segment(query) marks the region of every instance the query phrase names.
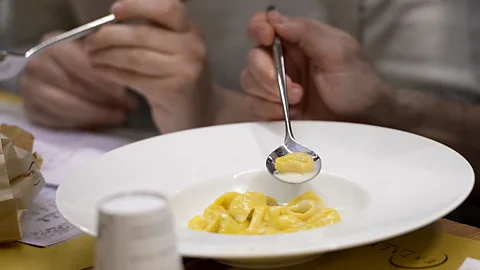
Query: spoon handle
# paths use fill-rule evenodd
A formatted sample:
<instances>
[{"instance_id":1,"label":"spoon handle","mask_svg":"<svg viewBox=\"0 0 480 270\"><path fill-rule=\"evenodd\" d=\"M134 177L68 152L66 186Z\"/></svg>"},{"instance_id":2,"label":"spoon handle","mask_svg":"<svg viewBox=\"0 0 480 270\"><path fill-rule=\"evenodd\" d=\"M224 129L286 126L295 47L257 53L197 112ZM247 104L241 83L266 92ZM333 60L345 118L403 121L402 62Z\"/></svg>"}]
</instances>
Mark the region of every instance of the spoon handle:
<instances>
[{"instance_id":1,"label":"spoon handle","mask_svg":"<svg viewBox=\"0 0 480 270\"><path fill-rule=\"evenodd\" d=\"M280 39L277 35L274 40L273 49L273 53L277 74L277 78L278 86L285 118L285 141L295 138L292 131L289 110L288 96L287 91L286 76L282 44Z\"/></svg>"},{"instance_id":2,"label":"spoon handle","mask_svg":"<svg viewBox=\"0 0 480 270\"><path fill-rule=\"evenodd\" d=\"M60 42L67 41L80 38L88 34L99 27L105 24L111 23L115 20L115 16L112 14L106 16L86 24L54 37L43 42L34 47L28 51L25 56L28 58L29 57L44 49L49 47Z\"/></svg>"}]
</instances>

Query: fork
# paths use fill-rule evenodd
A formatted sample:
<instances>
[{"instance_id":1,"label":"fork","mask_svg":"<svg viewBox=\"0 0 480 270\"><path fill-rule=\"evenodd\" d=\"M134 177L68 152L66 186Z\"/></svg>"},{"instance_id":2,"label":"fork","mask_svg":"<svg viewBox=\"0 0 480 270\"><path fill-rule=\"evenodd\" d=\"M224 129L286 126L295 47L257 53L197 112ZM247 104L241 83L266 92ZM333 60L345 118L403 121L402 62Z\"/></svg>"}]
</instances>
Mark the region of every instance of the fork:
<instances>
[{"instance_id":1,"label":"fork","mask_svg":"<svg viewBox=\"0 0 480 270\"><path fill-rule=\"evenodd\" d=\"M58 43L69 41L81 38L92 32L101 26L115 21L115 16L111 14L91 22L78 27L66 32L44 41L30 49L25 54L9 52L5 50L0 50L0 81L12 78L21 73L29 61L37 54L43 50Z\"/></svg>"}]
</instances>

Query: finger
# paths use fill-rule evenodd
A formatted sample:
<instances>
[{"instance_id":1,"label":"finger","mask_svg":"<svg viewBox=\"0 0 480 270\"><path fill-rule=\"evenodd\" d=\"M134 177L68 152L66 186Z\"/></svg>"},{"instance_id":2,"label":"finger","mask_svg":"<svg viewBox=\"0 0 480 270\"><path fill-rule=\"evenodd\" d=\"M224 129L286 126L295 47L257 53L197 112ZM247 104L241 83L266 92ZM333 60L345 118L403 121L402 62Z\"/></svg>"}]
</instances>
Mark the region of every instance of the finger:
<instances>
[{"instance_id":1,"label":"finger","mask_svg":"<svg viewBox=\"0 0 480 270\"><path fill-rule=\"evenodd\" d=\"M244 90L249 94L256 97L272 102L277 103L281 103L279 92L273 93L262 86L248 70L244 70L241 75L241 85ZM299 97L301 98L292 98L291 99L289 95L288 101L290 105L294 105L299 104L303 95L303 91L300 86L296 84L292 84L292 89L289 89L289 92L296 92L290 96ZM295 93L299 90L300 94Z\"/></svg>"},{"instance_id":2,"label":"finger","mask_svg":"<svg viewBox=\"0 0 480 270\"><path fill-rule=\"evenodd\" d=\"M124 70L105 67L98 67L108 76L121 82L133 89L137 91L147 99L151 103L161 103L165 100L174 100L181 102L185 96L184 91L192 88L187 85L191 83L180 76L173 76L162 78L162 89L158 89L158 77L150 77L140 76L134 73ZM185 69L189 67L178 66L178 69ZM173 104L166 104L169 106L173 106Z\"/></svg>"},{"instance_id":3,"label":"finger","mask_svg":"<svg viewBox=\"0 0 480 270\"><path fill-rule=\"evenodd\" d=\"M132 111L136 109L138 105L136 98L135 98L128 94L128 89L124 86L119 86L105 87L100 88L99 86L93 87L88 83L81 81L71 81L70 88L72 88L68 91L87 101L89 101L100 106L105 106L115 108L122 110L127 110ZM97 94L106 91L108 91L110 95L117 97L117 99L109 98L105 95Z\"/></svg>"},{"instance_id":4,"label":"finger","mask_svg":"<svg viewBox=\"0 0 480 270\"><path fill-rule=\"evenodd\" d=\"M94 34L88 37L86 41L86 50L89 52L93 52L97 50L106 49L113 47L134 47L152 50L168 54L172 54L182 50L181 49L186 45L182 36L170 31L147 24L128 25L116 24L112 24L103 27Z\"/></svg>"},{"instance_id":5,"label":"finger","mask_svg":"<svg viewBox=\"0 0 480 270\"><path fill-rule=\"evenodd\" d=\"M98 65L97 69L101 70L103 74L107 77L111 79L116 81L117 83L121 83L129 87L129 88L137 90L141 94L145 96L149 94L145 89L157 89L158 81L158 77L146 76L142 76L136 73L130 72L129 70L125 70L116 68L112 68L108 66ZM167 82L163 81L164 85Z\"/></svg>"},{"instance_id":6,"label":"finger","mask_svg":"<svg viewBox=\"0 0 480 270\"><path fill-rule=\"evenodd\" d=\"M277 95L275 94L271 91L267 89L256 80L256 79L251 73L248 69L246 69L242 71L240 79L240 83L242 88L250 95L270 101L279 103L280 102L280 98L278 94Z\"/></svg>"},{"instance_id":7,"label":"finger","mask_svg":"<svg viewBox=\"0 0 480 270\"><path fill-rule=\"evenodd\" d=\"M182 2L178 0L123 0L121 1L117 1L112 7L112 12L119 20L134 19L143 19L154 23L155 24L160 25L176 32L187 32L189 29L189 22L186 9Z\"/></svg>"},{"instance_id":8,"label":"finger","mask_svg":"<svg viewBox=\"0 0 480 270\"><path fill-rule=\"evenodd\" d=\"M272 93L276 93L275 87L276 85L276 71L272 57L265 49L258 47L251 49L247 57L247 66L250 72L261 85Z\"/></svg>"},{"instance_id":9,"label":"finger","mask_svg":"<svg viewBox=\"0 0 480 270\"><path fill-rule=\"evenodd\" d=\"M166 76L170 70L176 70L171 67L175 65L175 56L170 55L166 55L149 50L137 48L126 48L114 48L97 51L91 54L91 60L94 65L127 71L135 74L147 76Z\"/></svg>"},{"instance_id":10,"label":"finger","mask_svg":"<svg viewBox=\"0 0 480 270\"><path fill-rule=\"evenodd\" d=\"M48 50L44 54L40 54L38 58L34 58L29 62L25 68L24 72L25 76L21 76L24 78L28 76L29 77L33 77L39 80L49 82L53 86L60 88L64 88L69 86L70 82L67 74L65 70L61 68L56 64L53 61L50 56Z\"/></svg>"},{"instance_id":11,"label":"finger","mask_svg":"<svg viewBox=\"0 0 480 270\"><path fill-rule=\"evenodd\" d=\"M68 43L61 44L49 50L55 63L57 64L62 68L69 74L78 79L85 81L92 81L92 75L95 75L89 62L87 55L77 43L73 42L66 42ZM103 83L104 80L99 80L99 83Z\"/></svg>"},{"instance_id":12,"label":"finger","mask_svg":"<svg viewBox=\"0 0 480 270\"><path fill-rule=\"evenodd\" d=\"M105 77L93 68L86 54L77 43L69 42L70 43L61 44L54 49L50 50L51 56L55 64L62 68L68 75L69 78L75 81L80 81L87 85L86 89L93 89L89 94L97 98L105 101L114 102L120 105L127 106L128 102L126 99L124 86L115 83L109 80L105 79Z\"/></svg>"},{"instance_id":13,"label":"finger","mask_svg":"<svg viewBox=\"0 0 480 270\"><path fill-rule=\"evenodd\" d=\"M112 125L122 124L125 119L125 112L119 109L99 106L85 100L81 99L74 95L65 91L60 90L56 88L39 81L29 80L26 87L36 89L37 94L35 99L30 99L30 104L34 104L41 111L45 111L52 115L55 115L62 119L74 122L79 125L93 124Z\"/></svg>"},{"instance_id":14,"label":"finger","mask_svg":"<svg viewBox=\"0 0 480 270\"><path fill-rule=\"evenodd\" d=\"M283 108L281 104L275 103L259 98L251 96L247 96L247 101L254 115L255 115L261 119L266 120L280 120L284 118ZM291 117L296 117L298 113L298 109L295 107L290 107L289 113Z\"/></svg>"},{"instance_id":15,"label":"finger","mask_svg":"<svg viewBox=\"0 0 480 270\"><path fill-rule=\"evenodd\" d=\"M268 22L266 12L261 12L254 15L250 21L248 27L248 34L251 41L257 44L264 46L268 46L273 43L274 35L274 30L270 23Z\"/></svg>"},{"instance_id":16,"label":"finger","mask_svg":"<svg viewBox=\"0 0 480 270\"><path fill-rule=\"evenodd\" d=\"M34 123L45 127L58 129L58 128L62 129L67 128L78 128L75 122L69 121L52 114L36 104L29 104L28 100L25 101L24 106L28 119Z\"/></svg>"},{"instance_id":17,"label":"finger","mask_svg":"<svg viewBox=\"0 0 480 270\"><path fill-rule=\"evenodd\" d=\"M34 78L41 81L46 82L50 85L58 89L62 89L86 100L99 104L104 104L113 106L126 107L131 108L136 105L129 100L124 100L123 95L121 101L116 100L111 98L107 95L99 95L98 92L97 86L93 87L90 85L79 80L75 80L56 64L52 60L50 57L43 56L32 60L27 66L23 78L24 79ZM111 88L110 91L116 91L116 88ZM37 93L32 93L34 97ZM121 91L126 92L126 89Z\"/></svg>"},{"instance_id":18,"label":"finger","mask_svg":"<svg viewBox=\"0 0 480 270\"><path fill-rule=\"evenodd\" d=\"M277 103L281 103L279 92L273 93L270 91L265 89L255 78L248 70L243 70L241 77L241 85L244 90L249 94L256 97L272 102ZM303 95L303 90L300 85L295 83L291 83L291 88L288 89L289 94L288 99L288 103L291 105L295 105L299 104L302 99Z\"/></svg>"},{"instance_id":19,"label":"finger","mask_svg":"<svg viewBox=\"0 0 480 270\"><path fill-rule=\"evenodd\" d=\"M310 19L287 17L282 15L276 11L268 12L268 20L274 28L276 33L285 40L290 43L295 44L300 47L309 58L319 67L328 69L345 68L347 62L358 58L358 54L359 46L357 41L350 35L340 30L322 23Z\"/></svg>"},{"instance_id":20,"label":"finger","mask_svg":"<svg viewBox=\"0 0 480 270\"><path fill-rule=\"evenodd\" d=\"M273 60L270 54L263 48L258 48L258 47L251 50L248 56L247 63L248 68L250 73L260 86L261 86L266 90L261 92L266 94L260 97L267 99L270 97L279 97L279 91L277 77L277 72L275 68ZM297 87L300 85L293 85L291 78L287 75L286 79L289 103L296 104L302 99L303 93L302 89Z\"/></svg>"},{"instance_id":21,"label":"finger","mask_svg":"<svg viewBox=\"0 0 480 270\"><path fill-rule=\"evenodd\" d=\"M87 129L104 128L110 124L94 123L89 123L75 122L68 119L62 118L57 115L54 115L47 111L37 104L31 105L24 105L28 117L31 122L45 127L56 129ZM115 124L111 126L116 126Z\"/></svg>"}]
</instances>

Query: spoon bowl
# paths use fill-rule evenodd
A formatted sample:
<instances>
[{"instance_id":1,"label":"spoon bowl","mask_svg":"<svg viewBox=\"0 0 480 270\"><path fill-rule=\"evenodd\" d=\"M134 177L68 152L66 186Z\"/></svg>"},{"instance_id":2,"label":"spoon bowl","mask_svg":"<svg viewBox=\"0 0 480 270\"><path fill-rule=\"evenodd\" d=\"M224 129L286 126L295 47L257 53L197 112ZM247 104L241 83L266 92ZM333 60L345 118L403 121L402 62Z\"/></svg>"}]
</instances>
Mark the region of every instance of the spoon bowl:
<instances>
[{"instance_id":1,"label":"spoon bowl","mask_svg":"<svg viewBox=\"0 0 480 270\"><path fill-rule=\"evenodd\" d=\"M314 179L320 172L322 167L322 163L321 159L315 152L292 139L287 141L276 149L267 157L266 161L266 165L267 169L272 176L281 181L286 183L293 184L300 184L305 183ZM313 172L306 174L286 173L282 174L278 173L276 169L275 162L277 158L282 157L288 154L294 152L301 152L309 154L312 158L314 162L314 168Z\"/></svg>"}]
</instances>

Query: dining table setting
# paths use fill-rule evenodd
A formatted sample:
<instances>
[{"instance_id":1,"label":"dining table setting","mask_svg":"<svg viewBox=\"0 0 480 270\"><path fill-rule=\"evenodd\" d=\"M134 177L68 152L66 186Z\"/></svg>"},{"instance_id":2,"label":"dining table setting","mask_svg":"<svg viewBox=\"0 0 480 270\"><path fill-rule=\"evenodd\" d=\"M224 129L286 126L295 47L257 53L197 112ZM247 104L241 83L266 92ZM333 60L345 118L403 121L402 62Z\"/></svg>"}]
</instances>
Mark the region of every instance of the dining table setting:
<instances>
[{"instance_id":1,"label":"dining table setting","mask_svg":"<svg viewBox=\"0 0 480 270\"><path fill-rule=\"evenodd\" d=\"M477 269L480 256L480 229L442 218L464 201L473 186L473 172L465 159L445 146L425 138L388 129L344 123L293 121L292 126L296 138L318 152L322 159L322 170L316 178L303 184L291 184L273 178L265 166L270 152L278 146L284 136L284 123L250 123L220 126L157 137L126 145L108 152L81 166L67 177L55 191L57 214L79 231L77 236L46 247L17 242L1 244L0 252L1 269L95 269L97 209L99 203L106 197L128 191L150 191L165 195L173 213L170 217L175 223L179 256L183 257L183 269L279 269L354 269L425 269L461 269L461 265L467 263L473 265L466 269ZM234 235L200 232L188 228L189 221L225 192L257 192L266 194L281 202L285 202L307 190L314 191L326 206L338 210L341 220L337 223L319 228L280 235ZM2 91L0 110L16 118L21 114L21 99ZM203 156L187 155L177 149L181 143L185 149ZM437 164L426 162L431 154L436 156ZM232 139L218 141L214 135ZM162 149L162 154L150 149ZM454 185L451 181L452 177L458 180ZM397 256L406 256L397 262ZM238 151L231 151L232 144ZM183 170L187 163L189 170Z\"/></svg>"},{"instance_id":2,"label":"dining table setting","mask_svg":"<svg viewBox=\"0 0 480 270\"><path fill-rule=\"evenodd\" d=\"M322 171L314 180L301 184L293 184L280 181L272 177L266 167L269 153L278 146L285 134L285 123L249 123L214 127L153 138L135 143L119 142L111 148L120 147L82 165L51 191L57 195L51 199L57 208L50 216L65 217L65 223L79 231L73 236L46 247L19 242L0 244L0 269L95 269L97 206L105 197L127 191L157 190L158 194L166 194L175 220L179 256L184 257L182 267L187 270L208 269L259 269L285 267L284 269L436 269L477 269L480 256L480 229L443 218L449 212L461 203L472 187L473 174L469 165L461 156L442 145L421 137L388 129L339 123L309 122L293 122L291 127L299 141L317 151L322 158ZM305 232L288 233L270 241L261 240L275 235L253 236L232 236L195 231L188 228L189 220L198 214L224 192L262 192L281 201L286 201L308 189L316 192L327 206L337 209L342 220L335 224L312 230L319 234L306 234L306 238L294 236ZM28 125L21 107L21 98L5 91L0 91L0 110L6 124L18 125L43 138L42 131ZM435 172L425 158L434 154L439 165L448 166ZM203 160L194 155L186 156L177 148L180 142L193 153L203 153ZM275 258L277 254L292 252L303 255L298 258L287 256ZM46 156L51 149L39 147L37 151ZM215 134L233 140L217 141ZM380 162L385 169L375 169L373 164ZM51 178L47 177L47 189L52 187ZM243 151L230 151L232 144ZM449 184L453 176L458 180L455 185ZM389 192L388 196L380 196L375 192ZM163 149L161 155L149 149ZM202 140L203 144L198 144L190 137ZM305 251L308 246L314 250L314 254ZM310 134L326 134L319 138ZM188 163L190 170L181 170ZM349 136L353 131L354 127L357 136ZM334 230L344 222L345 227ZM187 179L180 183L174 179ZM378 236L382 229L386 234ZM388 215L397 211L397 216ZM418 210L419 216L412 215Z\"/></svg>"},{"instance_id":3,"label":"dining table setting","mask_svg":"<svg viewBox=\"0 0 480 270\"><path fill-rule=\"evenodd\" d=\"M59 211L73 224L92 236L98 235L96 224L102 223L97 214L99 204L106 197L133 192L155 191L168 199L172 214L170 219L175 225L179 253L182 257L210 259L186 262L185 269L257 269L286 267L284 269L348 269L354 265L373 266L367 269L396 269L397 265L405 267L436 267L440 269L458 269L467 258L479 260L478 229L441 218L462 203L473 187L473 172L470 166L461 156L442 145L419 136L384 128L343 123L303 121L292 123L297 138L322 155L322 171L313 180L300 184L287 183L273 178L265 168L267 156L283 138L284 123L247 123L213 127L161 136L116 149L75 171L58 187L56 203ZM186 149L203 155L204 159L178 151L178 141L182 141ZM243 138L235 141L239 151L230 151L231 140L217 141L215 135L225 138ZM241 218L244 205L257 205L250 217ZM313 200L320 200L321 209L317 212ZM431 164L429 155L435 155L437 163ZM149 149L162 149L162 156ZM280 208L283 214L275 216L275 210ZM262 222L256 224L257 211ZM321 226L312 220L323 219ZM184 164L189 164L189 170L182 170ZM161 172L156 164L163 164ZM203 142L197 144L193 137ZM259 211L266 208L267 213ZM242 227L245 221L248 227Z\"/></svg>"},{"instance_id":4,"label":"dining table setting","mask_svg":"<svg viewBox=\"0 0 480 270\"><path fill-rule=\"evenodd\" d=\"M0 131L3 142L0 166L0 218L0 270L34 269L45 270L82 269L117 270L137 269L200 270L283 269L287 270L404 269L480 269L480 229L444 218L465 202L473 190L476 178L472 166L462 155L445 145L425 137L393 129L357 123L325 121L291 121L290 116L282 41L276 36L271 52L275 63L278 87L284 116L283 121L238 123L205 127L146 138L122 137L117 133L101 134L86 132L49 131L29 123L22 111L22 98L5 91L0 91ZM22 55L0 50L0 80L20 73L30 58L43 49L63 41L79 38L103 25L115 22L115 17L111 15L47 40Z\"/></svg>"}]
</instances>

